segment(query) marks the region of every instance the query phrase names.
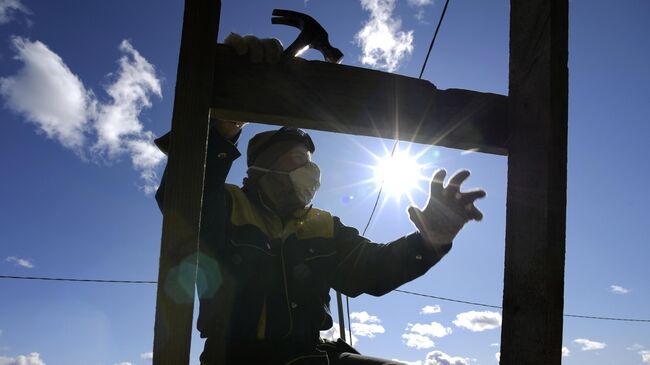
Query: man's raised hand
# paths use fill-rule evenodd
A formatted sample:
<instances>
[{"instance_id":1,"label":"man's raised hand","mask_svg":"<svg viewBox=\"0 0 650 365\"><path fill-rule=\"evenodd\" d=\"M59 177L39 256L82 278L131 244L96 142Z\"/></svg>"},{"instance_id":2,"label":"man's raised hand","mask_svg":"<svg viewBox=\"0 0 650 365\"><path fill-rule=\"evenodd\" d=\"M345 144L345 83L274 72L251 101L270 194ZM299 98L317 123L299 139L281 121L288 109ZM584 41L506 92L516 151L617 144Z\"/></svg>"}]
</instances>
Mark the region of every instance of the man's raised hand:
<instances>
[{"instance_id":1,"label":"man's raised hand","mask_svg":"<svg viewBox=\"0 0 650 365\"><path fill-rule=\"evenodd\" d=\"M435 172L431 180L429 200L423 210L412 206L407 209L411 220L422 235L426 242L435 246L451 242L467 221L473 220L480 221L484 215L474 206L475 201L486 196L485 190L475 189L465 192L460 192L460 186L470 175L469 170L461 170L452 176L446 186L443 185L446 174L444 168Z\"/></svg>"}]
</instances>

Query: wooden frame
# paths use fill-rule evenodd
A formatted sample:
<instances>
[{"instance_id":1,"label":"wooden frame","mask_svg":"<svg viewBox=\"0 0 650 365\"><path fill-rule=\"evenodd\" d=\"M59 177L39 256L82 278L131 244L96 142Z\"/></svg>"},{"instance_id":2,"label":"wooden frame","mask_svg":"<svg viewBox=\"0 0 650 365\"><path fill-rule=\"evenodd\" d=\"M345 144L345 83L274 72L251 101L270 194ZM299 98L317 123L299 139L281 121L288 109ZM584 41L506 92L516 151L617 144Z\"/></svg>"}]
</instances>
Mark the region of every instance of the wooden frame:
<instances>
[{"instance_id":1,"label":"wooden frame","mask_svg":"<svg viewBox=\"0 0 650 365\"><path fill-rule=\"evenodd\" d=\"M510 29L510 71L508 96L454 89L440 90L427 81L376 71L315 61L296 60L272 66L244 64L225 47L216 44L221 0L186 0L172 126L173 141L169 154L157 299L153 365L188 364L189 358L203 179L209 113L226 118L250 120L351 134L385 137L508 156L508 189L501 364L561 364L565 237L568 79L568 0L511 0Z\"/></svg>"}]
</instances>

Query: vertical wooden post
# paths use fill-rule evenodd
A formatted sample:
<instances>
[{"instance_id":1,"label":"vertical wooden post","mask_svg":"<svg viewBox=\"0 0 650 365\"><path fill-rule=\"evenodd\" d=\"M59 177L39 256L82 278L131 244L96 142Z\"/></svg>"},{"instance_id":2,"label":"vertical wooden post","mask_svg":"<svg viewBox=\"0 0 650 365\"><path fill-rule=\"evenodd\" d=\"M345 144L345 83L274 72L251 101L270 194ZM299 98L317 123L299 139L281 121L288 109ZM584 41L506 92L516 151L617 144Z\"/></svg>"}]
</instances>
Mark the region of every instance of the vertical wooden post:
<instances>
[{"instance_id":1,"label":"vertical wooden post","mask_svg":"<svg viewBox=\"0 0 650 365\"><path fill-rule=\"evenodd\" d=\"M215 51L220 13L221 0L185 0L185 6L172 121L172 134L166 178L162 240L159 268L154 340L154 365L180 365L189 363L195 287L200 218L210 103L212 97Z\"/></svg>"},{"instance_id":2,"label":"vertical wooden post","mask_svg":"<svg viewBox=\"0 0 650 365\"><path fill-rule=\"evenodd\" d=\"M509 144L506 243L501 350L501 364L549 365L561 363L563 311L566 207L567 151L568 57L568 0L511 0L510 35L509 111L511 126L511 138Z\"/></svg>"}]
</instances>

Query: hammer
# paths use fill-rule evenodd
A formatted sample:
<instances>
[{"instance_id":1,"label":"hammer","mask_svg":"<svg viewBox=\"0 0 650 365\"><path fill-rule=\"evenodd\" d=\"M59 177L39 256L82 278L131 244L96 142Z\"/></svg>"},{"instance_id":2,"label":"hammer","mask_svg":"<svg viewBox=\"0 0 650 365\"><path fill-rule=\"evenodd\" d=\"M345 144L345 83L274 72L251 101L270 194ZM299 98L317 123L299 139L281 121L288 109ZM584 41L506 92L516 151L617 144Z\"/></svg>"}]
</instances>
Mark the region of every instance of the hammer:
<instances>
[{"instance_id":1,"label":"hammer","mask_svg":"<svg viewBox=\"0 0 650 365\"><path fill-rule=\"evenodd\" d=\"M283 24L299 28L301 32L294 42L283 52L286 57L296 57L311 47L321 52L326 60L333 63L339 63L343 58L343 53L329 43L328 34L320 24L312 17L303 13L288 10L278 9L274 9L272 13L272 24Z\"/></svg>"}]
</instances>

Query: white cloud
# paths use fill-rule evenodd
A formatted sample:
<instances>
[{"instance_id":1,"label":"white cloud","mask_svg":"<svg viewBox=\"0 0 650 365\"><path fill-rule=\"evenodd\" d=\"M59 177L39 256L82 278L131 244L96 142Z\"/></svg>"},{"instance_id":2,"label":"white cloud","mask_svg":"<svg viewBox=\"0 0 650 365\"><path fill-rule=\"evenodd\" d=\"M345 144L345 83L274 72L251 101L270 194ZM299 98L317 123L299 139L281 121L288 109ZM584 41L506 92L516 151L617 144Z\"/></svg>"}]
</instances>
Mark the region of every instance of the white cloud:
<instances>
[{"instance_id":1,"label":"white cloud","mask_svg":"<svg viewBox=\"0 0 650 365\"><path fill-rule=\"evenodd\" d=\"M21 0L0 0L0 24L5 24L9 22L13 19L13 15L16 13L21 12L25 14L31 14L28 8L23 4Z\"/></svg>"},{"instance_id":2,"label":"white cloud","mask_svg":"<svg viewBox=\"0 0 650 365\"><path fill-rule=\"evenodd\" d=\"M435 344L428 336L422 335L415 333L403 333L402 336L403 342L409 347L420 349L424 349L431 348L435 346Z\"/></svg>"},{"instance_id":3,"label":"white cloud","mask_svg":"<svg viewBox=\"0 0 650 365\"><path fill-rule=\"evenodd\" d=\"M435 347L435 343L433 342L432 337L441 338L452 333L452 329L444 326L437 322L432 322L428 324L414 323L416 324L408 323L405 330L409 332L402 334L403 342L409 347L414 347L418 349Z\"/></svg>"},{"instance_id":4,"label":"white cloud","mask_svg":"<svg viewBox=\"0 0 650 365\"><path fill-rule=\"evenodd\" d=\"M6 263L7 262L13 263L18 266L20 266L26 268L30 268L30 269L34 267L33 263L26 259L19 258L14 256L10 256L5 259Z\"/></svg>"},{"instance_id":5,"label":"white cloud","mask_svg":"<svg viewBox=\"0 0 650 365\"><path fill-rule=\"evenodd\" d=\"M93 94L88 92L80 80L67 66L61 58L40 41L31 42L30 40L19 37L13 37L12 42L17 52L15 59L23 63L23 68L14 76L0 79L0 93L6 100L6 106L13 111L24 115L27 120L37 125L40 131L46 134L48 138L55 139L65 147L79 152L85 141L85 133L89 116L89 111L94 102Z\"/></svg>"},{"instance_id":6,"label":"white cloud","mask_svg":"<svg viewBox=\"0 0 650 365\"><path fill-rule=\"evenodd\" d=\"M391 360L399 363L407 365L423 365L422 361L418 360L419 361L407 361L396 359L395 358Z\"/></svg>"},{"instance_id":7,"label":"white cloud","mask_svg":"<svg viewBox=\"0 0 650 365\"><path fill-rule=\"evenodd\" d=\"M40 358L40 354L36 352L33 352L27 355L20 355L14 358L12 357L8 357L0 356L0 365L46 365L46 363Z\"/></svg>"},{"instance_id":8,"label":"white cloud","mask_svg":"<svg viewBox=\"0 0 650 365\"><path fill-rule=\"evenodd\" d=\"M618 285L611 285L610 288L611 292L617 294L626 294L630 292L630 290Z\"/></svg>"},{"instance_id":9,"label":"white cloud","mask_svg":"<svg viewBox=\"0 0 650 365\"><path fill-rule=\"evenodd\" d=\"M370 17L361 30L355 36L356 44L362 48L363 55L360 60L364 64L391 72L398 68L399 64L406 55L412 53L413 47L413 31L404 32L400 30L401 26L401 20L393 17L393 11L395 7L395 0L361 0L361 4L364 9L370 12Z\"/></svg>"},{"instance_id":10,"label":"white cloud","mask_svg":"<svg viewBox=\"0 0 650 365\"><path fill-rule=\"evenodd\" d=\"M644 346L640 344L636 343L630 346L626 347L626 350L631 351L636 351L644 349Z\"/></svg>"},{"instance_id":11,"label":"white cloud","mask_svg":"<svg viewBox=\"0 0 650 365\"><path fill-rule=\"evenodd\" d=\"M452 329L449 327L445 327L437 322L432 322L429 324L425 324L417 323L413 324L409 323L406 329L411 332L421 335L436 337L441 338L448 335L452 333Z\"/></svg>"},{"instance_id":12,"label":"white cloud","mask_svg":"<svg viewBox=\"0 0 650 365\"><path fill-rule=\"evenodd\" d=\"M469 363L466 359L459 357L454 357L440 351L433 351L428 353L424 365L469 365Z\"/></svg>"},{"instance_id":13,"label":"white cloud","mask_svg":"<svg viewBox=\"0 0 650 365\"><path fill-rule=\"evenodd\" d=\"M378 324L368 323L354 323L353 321L352 325L352 331L354 335L373 338L378 333L384 333L385 331L384 327Z\"/></svg>"},{"instance_id":14,"label":"white cloud","mask_svg":"<svg viewBox=\"0 0 650 365\"><path fill-rule=\"evenodd\" d=\"M350 314L351 321L356 321L351 324L353 334L358 336L374 338L376 334L385 332L384 327L379 324L382 321L376 316L368 314L365 310L361 312L354 312Z\"/></svg>"},{"instance_id":15,"label":"white cloud","mask_svg":"<svg viewBox=\"0 0 650 365\"><path fill-rule=\"evenodd\" d=\"M650 351L644 350L646 351L640 351L639 354L641 357L642 362L645 364L650 364Z\"/></svg>"},{"instance_id":16,"label":"white cloud","mask_svg":"<svg viewBox=\"0 0 650 365\"><path fill-rule=\"evenodd\" d=\"M575 339L573 342L578 344L581 345L581 350L583 351L587 351L604 349L607 345L604 343L593 341L586 339Z\"/></svg>"},{"instance_id":17,"label":"white cloud","mask_svg":"<svg viewBox=\"0 0 650 365\"><path fill-rule=\"evenodd\" d=\"M424 6L430 5L434 3L434 0L408 0L408 2L410 5L419 7Z\"/></svg>"},{"instance_id":18,"label":"white cloud","mask_svg":"<svg viewBox=\"0 0 650 365\"><path fill-rule=\"evenodd\" d=\"M485 311L471 311L467 312L461 313L456 316L457 319L452 322L457 326L476 332L493 329L498 327L501 325L502 319L501 314L497 312Z\"/></svg>"},{"instance_id":19,"label":"white cloud","mask_svg":"<svg viewBox=\"0 0 650 365\"><path fill-rule=\"evenodd\" d=\"M143 126L138 118L143 108L151 106L151 94L161 96L160 82L156 77L154 66L138 53L128 41L124 40L119 47L123 54L119 61L119 69L115 82L107 87L106 91L112 99L111 104L104 104L99 107L97 120L95 126L97 130L98 140L94 148L105 151L110 155L116 155L129 148L124 144L132 137L140 137L143 131Z\"/></svg>"},{"instance_id":20,"label":"white cloud","mask_svg":"<svg viewBox=\"0 0 650 365\"><path fill-rule=\"evenodd\" d=\"M121 362L119 363L114 364L116 365L133 365L132 363L128 362Z\"/></svg>"},{"instance_id":21,"label":"white cloud","mask_svg":"<svg viewBox=\"0 0 650 365\"><path fill-rule=\"evenodd\" d=\"M0 94L5 98L7 107L38 126L38 130L84 158L88 154L109 161L118 159L123 155L129 155L133 166L139 173L144 182L143 190L147 193L153 193L157 187L157 178L155 170L166 157L153 144L154 135L145 129L139 118L142 111L152 105L151 96L161 97L161 86L154 67L126 40L122 41L119 48L122 53L114 81L104 88L111 100L106 103L99 101L93 92L86 89L82 82L67 66L59 56L38 40L34 42L15 36L13 42L18 54L15 58L24 64L15 76L0 78ZM94 143L87 142L92 136Z\"/></svg>"},{"instance_id":22,"label":"white cloud","mask_svg":"<svg viewBox=\"0 0 650 365\"><path fill-rule=\"evenodd\" d=\"M110 159L126 152L130 155L133 165L140 173L145 183L144 187L145 193L153 193L157 187L155 169L165 157L153 144L154 135L150 132L146 131L138 118L143 109L151 106L151 95L162 96L160 82L156 76L155 68L125 39L119 46L123 54L119 61L120 68L115 82L106 88L107 93L113 99L111 103L99 105L95 127L97 134L97 141L92 149L101 153L106 153Z\"/></svg>"},{"instance_id":23,"label":"white cloud","mask_svg":"<svg viewBox=\"0 0 650 365\"><path fill-rule=\"evenodd\" d=\"M493 343L489 345L492 347L499 347L500 345L500 343Z\"/></svg>"},{"instance_id":24,"label":"white cloud","mask_svg":"<svg viewBox=\"0 0 650 365\"><path fill-rule=\"evenodd\" d=\"M320 331L320 337L331 341L335 341L341 337L340 334L340 328L338 323L334 322L332 327L329 329L324 331ZM354 344L358 343L358 339L353 333L352 339ZM346 331L347 333L347 328Z\"/></svg>"},{"instance_id":25,"label":"white cloud","mask_svg":"<svg viewBox=\"0 0 650 365\"><path fill-rule=\"evenodd\" d=\"M570 350L566 347L563 346L561 352L562 350L562 356L565 357L571 356L570 355Z\"/></svg>"},{"instance_id":26,"label":"white cloud","mask_svg":"<svg viewBox=\"0 0 650 365\"><path fill-rule=\"evenodd\" d=\"M496 352L498 353L495 353L495 357L498 363L499 361L500 363L500 352Z\"/></svg>"},{"instance_id":27,"label":"white cloud","mask_svg":"<svg viewBox=\"0 0 650 365\"><path fill-rule=\"evenodd\" d=\"M433 306L427 305L421 309L420 314L432 314L441 312L441 307L438 305Z\"/></svg>"},{"instance_id":28,"label":"white cloud","mask_svg":"<svg viewBox=\"0 0 650 365\"><path fill-rule=\"evenodd\" d=\"M369 314L365 311L361 311L363 312L354 312L350 314L350 318L357 321L361 323L379 323L381 322L378 317Z\"/></svg>"},{"instance_id":29,"label":"white cloud","mask_svg":"<svg viewBox=\"0 0 650 365\"><path fill-rule=\"evenodd\" d=\"M148 360L153 360L153 352L145 352L147 353L143 353L140 355L141 359Z\"/></svg>"}]
</instances>

